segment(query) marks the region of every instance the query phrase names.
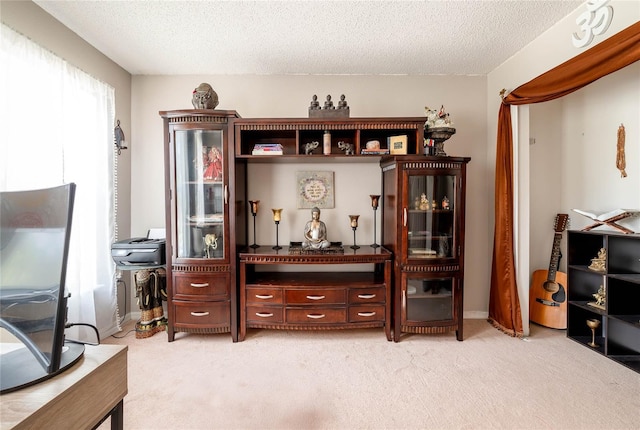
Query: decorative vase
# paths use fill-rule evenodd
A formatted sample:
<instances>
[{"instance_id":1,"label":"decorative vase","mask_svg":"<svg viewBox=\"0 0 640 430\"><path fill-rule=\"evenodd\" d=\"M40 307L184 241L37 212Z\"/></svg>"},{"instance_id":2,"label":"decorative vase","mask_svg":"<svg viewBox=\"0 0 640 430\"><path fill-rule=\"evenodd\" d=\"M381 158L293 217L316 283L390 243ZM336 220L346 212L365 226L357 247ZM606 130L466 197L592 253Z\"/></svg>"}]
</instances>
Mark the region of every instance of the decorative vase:
<instances>
[{"instance_id":1,"label":"decorative vase","mask_svg":"<svg viewBox=\"0 0 640 430\"><path fill-rule=\"evenodd\" d=\"M435 151L433 155L438 156L448 156L444 150L444 142L449 139L452 135L456 133L456 129L449 127L430 127L425 129L424 135L425 139L430 139L434 141L434 145Z\"/></svg>"}]
</instances>

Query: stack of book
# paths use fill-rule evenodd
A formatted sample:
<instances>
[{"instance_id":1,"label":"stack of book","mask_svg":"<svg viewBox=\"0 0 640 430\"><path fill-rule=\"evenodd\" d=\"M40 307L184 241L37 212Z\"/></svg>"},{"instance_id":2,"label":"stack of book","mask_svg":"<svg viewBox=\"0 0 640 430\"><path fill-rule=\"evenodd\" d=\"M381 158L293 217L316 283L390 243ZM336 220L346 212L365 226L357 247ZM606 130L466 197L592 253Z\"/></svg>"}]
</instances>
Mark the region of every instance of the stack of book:
<instances>
[{"instance_id":1,"label":"stack of book","mask_svg":"<svg viewBox=\"0 0 640 430\"><path fill-rule=\"evenodd\" d=\"M258 144L254 145L254 147L252 151L252 155L283 155L283 148L281 144L275 143L264 143L262 144Z\"/></svg>"},{"instance_id":2,"label":"stack of book","mask_svg":"<svg viewBox=\"0 0 640 430\"><path fill-rule=\"evenodd\" d=\"M367 149L366 148L361 150L361 155L387 155L391 152L388 148L368 149Z\"/></svg>"}]
</instances>

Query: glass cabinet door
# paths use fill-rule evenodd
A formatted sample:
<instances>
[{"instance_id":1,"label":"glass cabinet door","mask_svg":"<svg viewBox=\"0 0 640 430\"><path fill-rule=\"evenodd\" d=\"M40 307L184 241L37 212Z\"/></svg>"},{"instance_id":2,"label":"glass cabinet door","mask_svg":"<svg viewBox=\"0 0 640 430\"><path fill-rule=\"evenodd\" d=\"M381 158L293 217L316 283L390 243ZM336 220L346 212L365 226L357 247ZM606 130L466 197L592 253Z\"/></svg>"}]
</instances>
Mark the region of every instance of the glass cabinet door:
<instances>
[{"instance_id":1,"label":"glass cabinet door","mask_svg":"<svg viewBox=\"0 0 640 430\"><path fill-rule=\"evenodd\" d=\"M455 246L456 240L454 236L455 230L456 175L443 175L417 174L412 172L407 175L407 201L408 207L404 207L404 230L406 234L406 255L411 259L457 258Z\"/></svg>"},{"instance_id":2,"label":"glass cabinet door","mask_svg":"<svg viewBox=\"0 0 640 430\"><path fill-rule=\"evenodd\" d=\"M175 192L176 206L177 258L198 258L221 259L225 258L224 237L226 186L223 174L225 156L223 144L223 134L221 130L175 130L175 139L176 188Z\"/></svg>"},{"instance_id":3,"label":"glass cabinet door","mask_svg":"<svg viewBox=\"0 0 640 430\"><path fill-rule=\"evenodd\" d=\"M404 318L405 322L416 322L418 323L436 321L450 321L454 319L454 278L450 277L436 278L420 278L410 277L406 279L405 304L403 307L405 313Z\"/></svg>"}]
</instances>

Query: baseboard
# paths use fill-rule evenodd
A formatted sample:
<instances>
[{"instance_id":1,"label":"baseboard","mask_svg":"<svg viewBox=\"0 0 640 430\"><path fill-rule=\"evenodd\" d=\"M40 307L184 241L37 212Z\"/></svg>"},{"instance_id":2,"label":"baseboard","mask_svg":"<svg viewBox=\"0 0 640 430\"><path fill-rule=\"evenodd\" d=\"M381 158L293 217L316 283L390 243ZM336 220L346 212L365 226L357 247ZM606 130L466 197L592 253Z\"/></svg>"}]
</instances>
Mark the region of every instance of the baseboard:
<instances>
[{"instance_id":1,"label":"baseboard","mask_svg":"<svg viewBox=\"0 0 640 430\"><path fill-rule=\"evenodd\" d=\"M488 317L488 311L464 311L463 316L464 319L487 319Z\"/></svg>"}]
</instances>

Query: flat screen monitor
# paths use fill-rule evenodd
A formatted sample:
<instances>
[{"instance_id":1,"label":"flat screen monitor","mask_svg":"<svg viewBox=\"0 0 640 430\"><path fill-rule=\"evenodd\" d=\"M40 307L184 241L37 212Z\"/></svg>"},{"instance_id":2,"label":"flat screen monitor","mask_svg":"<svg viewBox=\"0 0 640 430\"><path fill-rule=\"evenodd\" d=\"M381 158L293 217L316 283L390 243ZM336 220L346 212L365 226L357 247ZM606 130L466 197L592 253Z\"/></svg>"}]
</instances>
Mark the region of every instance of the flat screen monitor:
<instances>
[{"instance_id":1,"label":"flat screen monitor","mask_svg":"<svg viewBox=\"0 0 640 430\"><path fill-rule=\"evenodd\" d=\"M22 346L3 344L0 359L0 383L3 392L8 392L53 376L73 364L85 352L82 345L65 346L64 337L67 307L67 295L65 289L66 269L76 184L68 184L59 187L37 190L6 192L0 192L0 326L20 341Z\"/></svg>"}]
</instances>

